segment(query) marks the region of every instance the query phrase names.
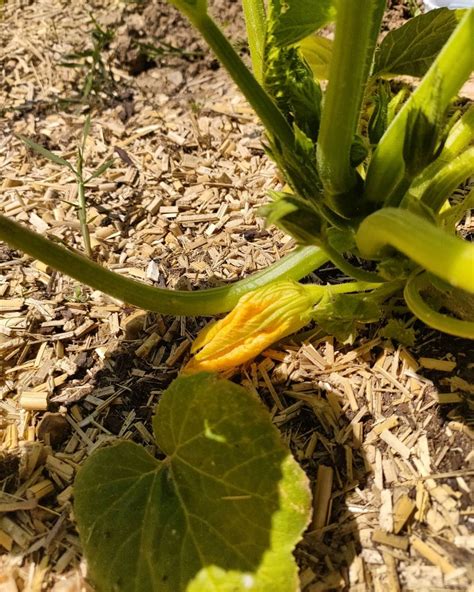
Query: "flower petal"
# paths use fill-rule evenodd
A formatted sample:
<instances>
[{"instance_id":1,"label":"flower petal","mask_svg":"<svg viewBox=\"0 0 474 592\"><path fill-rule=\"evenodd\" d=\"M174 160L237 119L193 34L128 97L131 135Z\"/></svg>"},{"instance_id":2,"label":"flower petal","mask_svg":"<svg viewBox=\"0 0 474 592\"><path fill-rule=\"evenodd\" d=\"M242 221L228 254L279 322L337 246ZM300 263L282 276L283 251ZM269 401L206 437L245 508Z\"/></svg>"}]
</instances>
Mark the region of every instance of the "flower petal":
<instances>
[{"instance_id":1,"label":"flower petal","mask_svg":"<svg viewBox=\"0 0 474 592\"><path fill-rule=\"evenodd\" d=\"M276 341L300 329L310 321L313 304L320 298L309 287L290 280L283 280L263 287L247 294L240 299L235 309L224 318L203 329L193 345L192 352L199 350L184 369L185 374L201 371L217 371L226 370L244 363L253 358Z\"/></svg>"}]
</instances>

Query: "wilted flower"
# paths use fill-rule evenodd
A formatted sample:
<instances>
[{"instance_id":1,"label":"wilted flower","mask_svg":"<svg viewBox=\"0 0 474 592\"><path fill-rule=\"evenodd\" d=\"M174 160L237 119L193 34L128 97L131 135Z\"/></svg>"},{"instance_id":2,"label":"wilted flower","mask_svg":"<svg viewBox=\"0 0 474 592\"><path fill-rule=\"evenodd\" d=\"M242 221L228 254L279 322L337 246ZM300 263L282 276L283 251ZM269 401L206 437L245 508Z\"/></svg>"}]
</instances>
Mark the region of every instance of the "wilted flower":
<instances>
[{"instance_id":1,"label":"wilted flower","mask_svg":"<svg viewBox=\"0 0 474 592\"><path fill-rule=\"evenodd\" d=\"M269 284L245 295L240 299L233 311L223 319L210 324L201 331L193 345L191 352L197 352L184 369L184 373L193 373L201 371L220 371L232 368L253 358L276 341L297 331L303 327L310 321L314 304L321 298L320 287L305 285L289 280L284 280Z\"/></svg>"}]
</instances>

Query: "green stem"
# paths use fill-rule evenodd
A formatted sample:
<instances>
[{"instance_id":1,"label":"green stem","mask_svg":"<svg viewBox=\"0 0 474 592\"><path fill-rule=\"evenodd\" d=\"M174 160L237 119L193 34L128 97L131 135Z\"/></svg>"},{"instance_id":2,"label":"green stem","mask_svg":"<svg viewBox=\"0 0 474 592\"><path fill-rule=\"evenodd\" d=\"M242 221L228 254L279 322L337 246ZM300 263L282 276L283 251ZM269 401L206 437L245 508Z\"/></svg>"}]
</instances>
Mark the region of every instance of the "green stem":
<instances>
[{"instance_id":1,"label":"green stem","mask_svg":"<svg viewBox=\"0 0 474 592\"><path fill-rule=\"evenodd\" d=\"M450 207L438 215L442 226L449 232L450 231L455 232L457 224L468 210L474 209L474 187L467 196L458 204Z\"/></svg>"},{"instance_id":2,"label":"green stem","mask_svg":"<svg viewBox=\"0 0 474 592\"><path fill-rule=\"evenodd\" d=\"M265 36L265 8L263 0L242 0L243 9L252 64L253 72L257 81L261 84L263 77L263 67Z\"/></svg>"},{"instance_id":3,"label":"green stem","mask_svg":"<svg viewBox=\"0 0 474 592\"><path fill-rule=\"evenodd\" d=\"M382 284L378 284L378 286L371 294L372 299L377 302L382 303L387 299L392 296L400 290L403 286L405 282L404 280L393 280L395 281L386 282Z\"/></svg>"},{"instance_id":4,"label":"green stem","mask_svg":"<svg viewBox=\"0 0 474 592\"><path fill-rule=\"evenodd\" d=\"M369 291L379 288L381 284L377 283L361 281L354 282L347 282L336 284L324 285L304 284L308 291L314 294L315 300L319 301L324 294L338 294Z\"/></svg>"},{"instance_id":5,"label":"green stem","mask_svg":"<svg viewBox=\"0 0 474 592\"><path fill-rule=\"evenodd\" d=\"M439 114L443 114L451 99L459 90L474 68L474 51L472 51L472 40L474 36L474 9L467 11L448 41L440 52L418 87L397 115L382 138L375 151L369 166L366 179L365 192L366 197L371 201L380 203L388 200L404 175L403 149L407 117L411 109L418 108L429 101L433 101L433 89L439 86L440 91L436 98L438 102Z\"/></svg>"},{"instance_id":6,"label":"green stem","mask_svg":"<svg viewBox=\"0 0 474 592\"><path fill-rule=\"evenodd\" d=\"M242 295L266 284L282 279L300 279L325 263L328 259L324 251L316 247L305 247L299 248L264 270L236 283L221 287L196 291L177 291L153 287L125 277L110 271L80 254L67 249L20 225L0 214L0 238L16 248L87 285L104 292L122 301L144 309L172 315L205 316L227 312L233 308Z\"/></svg>"},{"instance_id":7,"label":"green stem","mask_svg":"<svg viewBox=\"0 0 474 592\"><path fill-rule=\"evenodd\" d=\"M446 232L419 216L405 209L389 208L383 208L367 217L361 224L356 235L356 243L362 255L368 258L376 258L380 256L383 248L387 246L393 246L418 264L455 287L474 293L474 245Z\"/></svg>"},{"instance_id":8,"label":"green stem","mask_svg":"<svg viewBox=\"0 0 474 592\"><path fill-rule=\"evenodd\" d=\"M411 176L406 170L400 181L399 181L391 194L384 203L384 207L399 207L403 201L414 180L412 174Z\"/></svg>"},{"instance_id":9,"label":"green stem","mask_svg":"<svg viewBox=\"0 0 474 592\"><path fill-rule=\"evenodd\" d=\"M329 258L334 265L348 276L363 282L377 283L384 283L386 280L377 274L357 267L348 262L343 256L326 241L323 245L323 248Z\"/></svg>"},{"instance_id":10,"label":"green stem","mask_svg":"<svg viewBox=\"0 0 474 592\"><path fill-rule=\"evenodd\" d=\"M427 185L421 197L421 201L431 208L437 214L442 206L460 184L472 175L474 170L474 146L464 152L438 172Z\"/></svg>"},{"instance_id":11,"label":"green stem","mask_svg":"<svg viewBox=\"0 0 474 592\"><path fill-rule=\"evenodd\" d=\"M441 154L439 158L442 161L447 162L466 148L474 140L474 105L471 105L463 114L460 119L456 122L450 130Z\"/></svg>"},{"instance_id":12,"label":"green stem","mask_svg":"<svg viewBox=\"0 0 474 592\"><path fill-rule=\"evenodd\" d=\"M294 149L294 139L293 132L282 113L245 65L230 43L208 14L194 14L188 13L189 18L199 31L231 76L241 91L254 109L269 134L278 139L281 144L290 150Z\"/></svg>"},{"instance_id":13,"label":"green stem","mask_svg":"<svg viewBox=\"0 0 474 592\"><path fill-rule=\"evenodd\" d=\"M474 322L470 321L464 321L439 312L430 307L422 297L420 292L424 289L429 287L430 283L426 273L421 273L417 270L407 281L404 291L404 297L407 304L412 313L427 325L437 330L456 336L470 339L474 339Z\"/></svg>"},{"instance_id":14,"label":"green stem","mask_svg":"<svg viewBox=\"0 0 474 592\"><path fill-rule=\"evenodd\" d=\"M357 175L350 161L350 151L357 128L364 91L372 60L375 43L385 2L378 0L361 0L354 2L339 0L337 4L336 30L330 67L328 84L323 107L317 150L318 169L326 191L335 202L336 210L346 210L345 204L338 204L339 201L348 201L350 192L356 187Z\"/></svg>"},{"instance_id":15,"label":"green stem","mask_svg":"<svg viewBox=\"0 0 474 592\"><path fill-rule=\"evenodd\" d=\"M474 104L463 113L463 114L450 130L440 156L424 170L422 174L415 179L414 183L410 189L410 193L418 197L423 193L426 187L431 181L444 167L450 163L462 152L467 149L474 139Z\"/></svg>"},{"instance_id":16,"label":"green stem","mask_svg":"<svg viewBox=\"0 0 474 592\"><path fill-rule=\"evenodd\" d=\"M87 220L87 206L83 176L83 150L79 150L78 153L77 172L76 172L78 195L78 214L85 252L88 258L92 258L92 249L89 230Z\"/></svg>"}]
</instances>

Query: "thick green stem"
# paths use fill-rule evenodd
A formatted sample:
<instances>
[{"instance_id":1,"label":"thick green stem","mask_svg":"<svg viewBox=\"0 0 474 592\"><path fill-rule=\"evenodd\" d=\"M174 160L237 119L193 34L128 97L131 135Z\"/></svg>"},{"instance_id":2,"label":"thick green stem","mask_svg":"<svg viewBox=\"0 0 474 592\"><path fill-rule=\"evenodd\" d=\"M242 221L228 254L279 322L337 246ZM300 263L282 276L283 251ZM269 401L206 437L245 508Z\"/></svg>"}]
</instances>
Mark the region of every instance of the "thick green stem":
<instances>
[{"instance_id":1,"label":"thick green stem","mask_svg":"<svg viewBox=\"0 0 474 592\"><path fill-rule=\"evenodd\" d=\"M351 198L348 194L356 187L357 175L350 161L350 153L357 128L364 91L372 60L375 43L385 2L378 0L361 0L354 2L339 0L337 6L336 32L330 68L328 85L324 101L317 149L318 169L326 191L337 202L337 196L346 196L346 200Z\"/></svg>"},{"instance_id":2,"label":"thick green stem","mask_svg":"<svg viewBox=\"0 0 474 592\"><path fill-rule=\"evenodd\" d=\"M387 246L395 247L415 262L453 286L463 289L474 294L474 245L446 232L419 216L405 209L389 208L384 208L367 217L361 224L356 235L356 243L362 255L368 258L375 258L381 256L381 251Z\"/></svg>"},{"instance_id":3,"label":"thick green stem","mask_svg":"<svg viewBox=\"0 0 474 592\"><path fill-rule=\"evenodd\" d=\"M408 192L414 180L412 176L406 171L403 176L390 196L389 196L384 204L384 207L398 207L403 203L404 199L409 195Z\"/></svg>"},{"instance_id":4,"label":"thick green stem","mask_svg":"<svg viewBox=\"0 0 474 592\"><path fill-rule=\"evenodd\" d=\"M404 168L403 149L408 113L413 109L418 109L430 101L434 100L433 89L439 87L439 92L436 96L437 105L439 116L443 114L451 99L459 90L474 68L474 52L472 48L472 41L474 37L474 9L467 11L448 41L441 51L418 87L397 115L382 138L375 151L369 166L366 179L365 194L370 201L386 203L404 175Z\"/></svg>"},{"instance_id":5,"label":"thick green stem","mask_svg":"<svg viewBox=\"0 0 474 592\"><path fill-rule=\"evenodd\" d=\"M297 249L268 268L234 284L216 288L201 290L193 292L168 290L150 286L110 271L81 255L52 242L38 234L0 215L0 238L12 246L89 286L102 291L125 302L147 310L173 315L202 316L214 315L231 310L242 295L268 283L283 279L300 279L325 263L328 259L324 251L316 247L305 247Z\"/></svg>"},{"instance_id":6,"label":"thick green stem","mask_svg":"<svg viewBox=\"0 0 474 592\"><path fill-rule=\"evenodd\" d=\"M457 205L451 206L439 214L439 220L444 228L449 231L455 232L457 224L464 216L466 212L474 208L474 187L467 196L459 203Z\"/></svg>"},{"instance_id":7,"label":"thick green stem","mask_svg":"<svg viewBox=\"0 0 474 592\"><path fill-rule=\"evenodd\" d=\"M412 313L427 325L442 332L464 338L474 339L474 322L461 320L439 312L430 307L425 301L421 295L422 290L429 287L430 283L427 274L418 272L413 274L407 282L404 291L404 297L407 304Z\"/></svg>"},{"instance_id":8,"label":"thick green stem","mask_svg":"<svg viewBox=\"0 0 474 592\"><path fill-rule=\"evenodd\" d=\"M260 84L263 78L263 68L265 37L265 8L263 0L242 0L243 9L245 20L248 40L254 76Z\"/></svg>"},{"instance_id":9,"label":"thick green stem","mask_svg":"<svg viewBox=\"0 0 474 592\"><path fill-rule=\"evenodd\" d=\"M474 140L474 105L471 105L463 114L460 119L456 122L450 130L441 154L440 157L441 161L447 161L461 152Z\"/></svg>"},{"instance_id":10,"label":"thick green stem","mask_svg":"<svg viewBox=\"0 0 474 592\"><path fill-rule=\"evenodd\" d=\"M431 181L445 166L449 164L461 153L467 149L474 139L474 105L471 105L463 114L450 130L440 156L424 170L422 174L415 179L414 183L410 189L410 193L418 197L422 194L427 186Z\"/></svg>"}]
</instances>

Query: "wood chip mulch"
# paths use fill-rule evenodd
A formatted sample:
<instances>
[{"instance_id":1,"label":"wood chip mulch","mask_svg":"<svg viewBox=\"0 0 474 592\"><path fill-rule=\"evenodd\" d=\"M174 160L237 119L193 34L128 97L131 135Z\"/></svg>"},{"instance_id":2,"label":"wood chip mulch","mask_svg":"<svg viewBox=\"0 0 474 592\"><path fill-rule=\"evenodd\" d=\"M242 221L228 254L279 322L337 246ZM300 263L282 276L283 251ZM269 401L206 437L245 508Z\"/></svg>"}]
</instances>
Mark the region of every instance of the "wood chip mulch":
<instances>
[{"instance_id":1,"label":"wood chip mulch","mask_svg":"<svg viewBox=\"0 0 474 592\"><path fill-rule=\"evenodd\" d=\"M86 187L94 258L109 268L151 284L182 289L210 286L238 279L265 267L293 248L292 238L264 225L257 212L269 189L281 186L274 168L261 149L260 132L250 108L176 13L161 3L129 4L116 0L88 5L57 0L13 1L5 3L0 28L0 68L4 73L0 96L0 211L45 235L82 251L82 241L76 210L77 188L70 171L29 151L14 134L22 133L73 162L87 111L92 113L92 128L86 147L86 167L90 172L109 156L116 156L112 167ZM383 340L372 327L350 348L320 334L286 340L230 376L256 392L267 406L277 427L310 477L314 490L314 513L311 526L296 551L303 591L465 591L474 588L474 550L472 490L474 463L470 425L474 387L474 359L469 342L444 338L419 326L417 348L408 349ZM0 250L0 592L91 591L72 514L73 480L80 465L94 450L118 438L134 440L155 452L150 420L155 403L189 357L189 345L206 320L167 317L140 311L87 288L2 244ZM60 67L65 55L92 47L90 10L99 24L114 29L115 37L102 55L111 82L91 96L92 107L69 101L81 92L85 69ZM232 12L226 23L238 47L245 46L239 15L223 1L213 3L220 16ZM162 52L144 62L137 53L136 31L142 44L153 43ZM186 54L169 49L186 47Z\"/></svg>"}]
</instances>

